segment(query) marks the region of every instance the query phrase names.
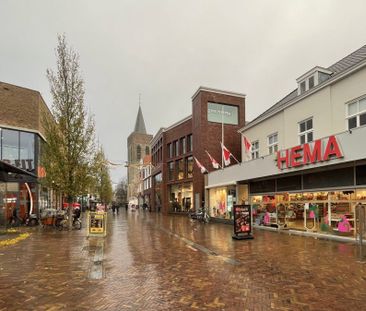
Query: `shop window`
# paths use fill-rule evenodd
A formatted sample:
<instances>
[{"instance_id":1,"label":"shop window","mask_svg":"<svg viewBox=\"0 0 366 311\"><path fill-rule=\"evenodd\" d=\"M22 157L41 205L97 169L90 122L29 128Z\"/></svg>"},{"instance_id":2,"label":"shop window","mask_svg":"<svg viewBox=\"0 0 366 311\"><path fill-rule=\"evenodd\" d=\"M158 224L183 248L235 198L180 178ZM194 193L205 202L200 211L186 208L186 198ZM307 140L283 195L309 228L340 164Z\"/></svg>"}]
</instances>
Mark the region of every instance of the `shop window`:
<instances>
[{"instance_id":1,"label":"shop window","mask_svg":"<svg viewBox=\"0 0 366 311\"><path fill-rule=\"evenodd\" d=\"M366 125L366 97L351 103L347 104L347 114L346 118L349 130L358 127Z\"/></svg>"},{"instance_id":2,"label":"shop window","mask_svg":"<svg viewBox=\"0 0 366 311\"><path fill-rule=\"evenodd\" d=\"M174 179L174 162L169 162L168 165L168 177L169 181L175 180Z\"/></svg>"},{"instance_id":3,"label":"shop window","mask_svg":"<svg viewBox=\"0 0 366 311\"><path fill-rule=\"evenodd\" d=\"M256 159L259 158L259 141L256 141L252 143L252 151L251 153L252 159Z\"/></svg>"},{"instance_id":4,"label":"shop window","mask_svg":"<svg viewBox=\"0 0 366 311\"><path fill-rule=\"evenodd\" d=\"M269 154L273 154L273 153L278 151L278 133L275 133L268 136L268 146Z\"/></svg>"},{"instance_id":5,"label":"shop window","mask_svg":"<svg viewBox=\"0 0 366 311\"><path fill-rule=\"evenodd\" d=\"M356 166L356 184L359 185L366 185L366 165Z\"/></svg>"},{"instance_id":6,"label":"shop window","mask_svg":"<svg viewBox=\"0 0 366 311\"><path fill-rule=\"evenodd\" d=\"M347 186L354 186L354 171L352 166L347 168L337 169L336 170L324 171L315 173L305 174L303 176L303 185L304 189L311 189L332 187Z\"/></svg>"},{"instance_id":7,"label":"shop window","mask_svg":"<svg viewBox=\"0 0 366 311\"><path fill-rule=\"evenodd\" d=\"M186 164L187 178L193 178L193 158L192 156L187 158L186 159Z\"/></svg>"},{"instance_id":8,"label":"shop window","mask_svg":"<svg viewBox=\"0 0 366 311\"><path fill-rule=\"evenodd\" d=\"M1 132L2 136L1 138L2 148L2 160L7 160L12 163L11 164L15 165L15 160L19 160L19 131L4 129L3 128Z\"/></svg>"},{"instance_id":9,"label":"shop window","mask_svg":"<svg viewBox=\"0 0 366 311\"><path fill-rule=\"evenodd\" d=\"M188 212L191 207L193 198L193 187L192 183L183 183L185 184L172 185L168 187L169 193L169 197L170 211L173 212Z\"/></svg>"},{"instance_id":10,"label":"shop window","mask_svg":"<svg viewBox=\"0 0 366 311\"><path fill-rule=\"evenodd\" d=\"M230 186L228 187L223 187L213 188L209 190L209 213L211 217L227 219L232 219L233 215L232 214L233 206L236 195L235 186Z\"/></svg>"},{"instance_id":11,"label":"shop window","mask_svg":"<svg viewBox=\"0 0 366 311\"><path fill-rule=\"evenodd\" d=\"M308 143L313 141L313 120L314 119L310 118L309 119L299 122L299 143L302 144Z\"/></svg>"}]
</instances>

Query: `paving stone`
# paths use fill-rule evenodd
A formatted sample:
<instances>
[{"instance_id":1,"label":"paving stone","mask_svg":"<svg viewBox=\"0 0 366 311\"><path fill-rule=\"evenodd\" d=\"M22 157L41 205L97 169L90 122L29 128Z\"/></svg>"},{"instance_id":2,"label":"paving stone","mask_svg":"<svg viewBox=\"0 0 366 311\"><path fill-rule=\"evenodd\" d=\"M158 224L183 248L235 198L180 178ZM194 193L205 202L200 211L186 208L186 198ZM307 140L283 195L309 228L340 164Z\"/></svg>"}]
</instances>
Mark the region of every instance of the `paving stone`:
<instances>
[{"instance_id":1,"label":"paving stone","mask_svg":"<svg viewBox=\"0 0 366 311\"><path fill-rule=\"evenodd\" d=\"M0 259L0 310L175 310L296 310L313 311L332 310L363 311L366 305L366 264L358 263L356 245L264 231L255 231L255 240L235 241L231 239L232 227L221 224L199 224L181 216L165 216L140 212L110 215L107 238L87 238L85 230L68 232L64 231L32 229L32 235L28 239L2 249ZM96 272L98 278L90 278L90 273L96 266L102 268Z\"/></svg>"}]
</instances>

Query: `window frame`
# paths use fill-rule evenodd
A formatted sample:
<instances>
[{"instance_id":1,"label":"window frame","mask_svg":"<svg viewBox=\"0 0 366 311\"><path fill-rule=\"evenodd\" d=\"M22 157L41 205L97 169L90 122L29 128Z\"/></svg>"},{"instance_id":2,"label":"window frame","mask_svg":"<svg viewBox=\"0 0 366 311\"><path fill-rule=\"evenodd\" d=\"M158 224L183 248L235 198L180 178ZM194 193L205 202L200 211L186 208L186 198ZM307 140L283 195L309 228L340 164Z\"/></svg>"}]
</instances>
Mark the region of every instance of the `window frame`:
<instances>
[{"instance_id":1,"label":"window frame","mask_svg":"<svg viewBox=\"0 0 366 311\"><path fill-rule=\"evenodd\" d=\"M268 151L270 155L273 154L278 151L278 132L275 132L267 136L267 145ZM276 136L277 138L275 142L270 143L270 138Z\"/></svg>"},{"instance_id":2,"label":"window frame","mask_svg":"<svg viewBox=\"0 0 366 311\"><path fill-rule=\"evenodd\" d=\"M346 103L346 126L347 130L350 130L364 126L366 126L366 123L361 125L360 122L361 116L365 115L366 113L366 107L364 110L360 111L360 101L366 100L366 96L359 97L359 98ZM354 104L358 105L357 106L357 111L355 112L357 113L349 114L349 107ZM356 126L351 128L349 126L349 120L355 118L356 118Z\"/></svg>"},{"instance_id":3,"label":"window frame","mask_svg":"<svg viewBox=\"0 0 366 311\"><path fill-rule=\"evenodd\" d=\"M252 146L251 157L253 159L258 159L259 157L259 140L255 140L257 141L252 142ZM255 146L256 145L258 146Z\"/></svg>"},{"instance_id":4,"label":"window frame","mask_svg":"<svg viewBox=\"0 0 366 311\"><path fill-rule=\"evenodd\" d=\"M305 119L299 122L298 123L298 136L299 144L304 144L309 143L314 141L314 120L313 116L310 117ZM312 126L310 129L307 129L307 122L311 120ZM301 132L301 124L305 123L305 130ZM312 140L309 141L308 136L309 133L313 134L312 135ZM301 137L303 136L305 137L305 141L303 142L301 142Z\"/></svg>"}]
</instances>

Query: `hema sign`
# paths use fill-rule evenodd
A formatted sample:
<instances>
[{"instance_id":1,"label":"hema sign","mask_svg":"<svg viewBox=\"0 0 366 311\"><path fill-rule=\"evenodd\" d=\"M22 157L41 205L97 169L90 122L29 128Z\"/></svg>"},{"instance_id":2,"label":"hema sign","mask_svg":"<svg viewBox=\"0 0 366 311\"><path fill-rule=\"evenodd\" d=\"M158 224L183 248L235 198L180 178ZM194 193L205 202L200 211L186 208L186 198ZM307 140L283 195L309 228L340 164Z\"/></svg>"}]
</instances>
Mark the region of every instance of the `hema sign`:
<instances>
[{"instance_id":1,"label":"hema sign","mask_svg":"<svg viewBox=\"0 0 366 311\"><path fill-rule=\"evenodd\" d=\"M279 169L292 168L300 167L304 165L317 163L318 162L329 161L335 159L343 158L343 155L337 140L334 135L324 139L319 139L311 143L307 143L302 145L296 146L286 150L282 151L277 151L277 166Z\"/></svg>"},{"instance_id":2,"label":"hema sign","mask_svg":"<svg viewBox=\"0 0 366 311\"><path fill-rule=\"evenodd\" d=\"M223 123L226 124L238 125L238 107L236 106L227 105L209 102L208 101L208 106L207 117L209 122Z\"/></svg>"}]
</instances>

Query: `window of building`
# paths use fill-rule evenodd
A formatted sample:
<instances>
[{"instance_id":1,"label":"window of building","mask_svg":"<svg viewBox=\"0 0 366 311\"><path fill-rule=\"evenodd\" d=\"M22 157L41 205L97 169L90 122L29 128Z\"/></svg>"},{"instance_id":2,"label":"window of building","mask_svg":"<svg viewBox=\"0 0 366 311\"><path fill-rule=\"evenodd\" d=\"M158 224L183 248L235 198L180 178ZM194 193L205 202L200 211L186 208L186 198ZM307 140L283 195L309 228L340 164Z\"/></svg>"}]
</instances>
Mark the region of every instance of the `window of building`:
<instances>
[{"instance_id":1,"label":"window of building","mask_svg":"<svg viewBox=\"0 0 366 311\"><path fill-rule=\"evenodd\" d=\"M2 148L2 159L5 160L11 161L11 162L19 159L19 131L4 129L3 128L1 132L2 136L1 138ZM12 163L13 165L16 163Z\"/></svg>"},{"instance_id":2,"label":"window of building","mask_svg":"<svg viewBox=\"0 0 366 311\"><path fill-rule=\"evenodd\" d=\"M178 140L174 142L174 155L177 156L179 155L179 141Z\"/></svg>"},{"instance_id":3,"label":"window of building","mask_svg":"<svg viewBox=\"0 0 366 311\"><path fill-rule=\"evenodd\" d=\"M308 88L310 89L314 87L314 76L311 76L308 81L308 85L309 87Z\"/></svg>"},{"instance_id":4,"label":"window of building","mask_svg":"<svg viewBox=\"0 0 366 311\"><path fill-rule=\"evenodd\" d=\"M268 146L269 154L273 154L274 152L278 151L278 133L275 133L268 136Z\"/></svg>"},{"instance_id":5,"label":"window of building","mask_svg":"<svg viewBox=\"0 0 366 311\"><path fill-rule=\"evenodd\" d=\"M145 149L145 154L148 155L150 154L150 151L149 146L146 146Z\"/></svg>"},{"instance_id":6,"label":"window of building","mask_svg":"<svg viewBox=\"0 0 366 311\"><path fill-rule=\"evenodd\" d=\"M172 158L173 156L173 144L171 143L169 143L168 146L167 150L168 148L168 158Z\"/></svg>"},{"instance_id":7,"label":"window of building","mask_svg":"<svg viewBox=\"0 0 366 311\"><path fill-rule=\"evenodd\" d=\"M139 145L137 145L136 152L137 156L137 160L140 160L141 158L141 146Z\"/></svg>"},{"instance_id":8,"label":"window of building","mask_svg":"<svg viewBox=\"0 0 366 311\"><path fill-rule=\"evenodd\" d=\"M299 122L299 140L300 144L303 144L314 141L313 140L313 119L312 118Z\"/></svg>"},{"instance_id":9,"label":"window of building","mask_svg":"<svg viewBox=\"0 0 366 311\"><path fill-rule=\"evenodd\" d=\"M174 162L169 162L168 165L168 180L170 181L174 180Z\"/></svg>"},{"instance_id":10,"label":"window of building","mask_svg":"<svg viewBox=\"0 0 366 311\"><path fill-rule=\"evenodd\" d=\"M348 129L350 129L366 125L366 97L351 103L347 105L347 117Z\"/></svg>"},{"instance_id":11,"label":"window of building","mask_svg":"<svg viewBox=\"0 0 366 311\"><path fill-rule=\"evenodd\" d=\"M302 83L301 81L300 88L300 94L304 93L306 90L306 83L304 80Z\"/></svg>"},{"instance_id":12,"label":"window of building","mask_svg":"<svg viewBox=\"0 0 366 311\"><path fill-rule=\"evenodd\" d=\"M188 152L194 151L193 150L193 143L192 134L190 134L189 136L188 134L187 141L187 146Z\"/></svg>"},{"instance_id":13,"label":"window of building","mask_svg":"<svg viewBox=\"0 0 366 311\"><path fill-rule=\"evenodd\" d=\"M31 133L24 132L20 132L20 153L19 151L21 161L24 161L26 169L32 171L35 169L34 157L35 151L35 134ZM22 165L24 165L23 162Z\"/></svg>"},{"instance_id":14,"label":"window of building","mask_svg":"<svg viewBox=\"0 0 366 311\"><path fill-rule=\"evenodd\" d=\"M175 167L176 175L176 179L179 180L184 179L184 160L182 159L175 161Z\"/></svg>"},{"instance_id":15,"label":"window of building","mask_svg":"<svg viewBox=\"0 0 366 311\"><path fill-rule=\"evenodd\" d=\"M182 154L185 154L186 152L186 138L184 137L182 138L181 139L181 146Z\"/></svg>"},{"instance_id":16,"label":"window of building","mask_svg":"<svg viewBox=\"0 0 366 311\"><path fill-rule=\"evenodd\" d=\"M187 158L186 159L186 164L187 178L193 178L193 157L191 156Z\"/></svg>"},{"instance_id":17,"label":"window of building","mask_svg":"<svg viewBox=\"0 0 366 311\"><path fill-rule=\"evenodd\" d=\"M252 143L252 154L251 152L252 159L255 159L259 158L259 141L256 141Z\"/></svg>"}]
</instances>

